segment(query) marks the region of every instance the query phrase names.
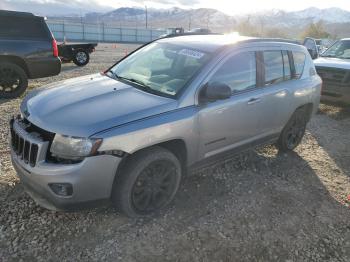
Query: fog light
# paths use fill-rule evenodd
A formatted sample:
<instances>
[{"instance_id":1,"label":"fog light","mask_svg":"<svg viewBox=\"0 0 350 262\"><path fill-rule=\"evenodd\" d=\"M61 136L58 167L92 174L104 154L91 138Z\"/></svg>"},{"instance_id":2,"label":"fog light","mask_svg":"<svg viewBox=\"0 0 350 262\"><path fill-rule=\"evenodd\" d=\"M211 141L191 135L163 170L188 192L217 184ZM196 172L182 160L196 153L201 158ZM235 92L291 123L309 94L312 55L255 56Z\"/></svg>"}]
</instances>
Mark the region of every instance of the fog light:
<instances>
[{"instance_id":1,"label":"fog light","mask_svg":"<svg viewBox=\"0 0 350 262\"><path fill-rule=\"evenodd\" d=\"M67 183L52 183L54 184L49 184L49 186L54 193L60 196L71 196L73 193L73 189L71 184Z\"/></svg>"}]
</instances>

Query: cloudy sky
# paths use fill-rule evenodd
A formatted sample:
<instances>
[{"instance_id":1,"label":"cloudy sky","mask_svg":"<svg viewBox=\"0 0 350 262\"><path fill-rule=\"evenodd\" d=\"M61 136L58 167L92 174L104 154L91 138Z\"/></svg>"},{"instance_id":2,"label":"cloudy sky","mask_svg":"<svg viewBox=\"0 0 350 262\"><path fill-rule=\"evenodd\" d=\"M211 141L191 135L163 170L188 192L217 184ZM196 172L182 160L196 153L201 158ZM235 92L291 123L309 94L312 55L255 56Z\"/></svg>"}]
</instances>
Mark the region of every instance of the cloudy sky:
<instances>
[{"instance_id":1,"label":"cloudy sky","mask_svg":"<svg viewBox=\"0 0 350 262\"><path fill-rule=\"evenodd\" d=\"M198 8L202 7L209 8L214 8L229 14L235 14L253 12L271 9L281 9L289 11L294 10L299 10L314 6L320 8L337 7L348 10L350 11L350 0L295 0L291 1L275 0L245 0L241 1L225 0L157 0L151 1L129 0L45 0L0 0L0 9L8 9L22 11L31 11L43 15L47 15L67 13L83 13L97 11L107 11L112 8L116 8L126 6L130 7L147 5L148 7L161 8L167 8L175 6L183 8Z\"/></svg>"}]
</instances>

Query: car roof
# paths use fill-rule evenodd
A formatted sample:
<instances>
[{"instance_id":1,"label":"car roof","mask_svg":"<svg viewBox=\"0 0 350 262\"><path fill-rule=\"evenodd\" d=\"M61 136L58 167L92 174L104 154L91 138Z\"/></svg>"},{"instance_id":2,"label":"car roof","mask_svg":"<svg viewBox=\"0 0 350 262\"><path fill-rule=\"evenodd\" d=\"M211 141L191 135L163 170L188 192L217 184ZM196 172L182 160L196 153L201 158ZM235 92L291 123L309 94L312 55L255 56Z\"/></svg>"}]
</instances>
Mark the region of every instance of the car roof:
<instances>
[{"instance_id":1,"label":"car roof","mask_svg":"<svg viewBox=\"0 0 350 262\"><path fill-rule=\"evenodd\" d=\"M155 42L176 44L206 52L214 52L219 49L228 46L245 43L259 43L266 42L271 44L274 43L287 43L291 44L300 45L297 41L285 39L271 38L259 38L242 36L227 34L228 35L214 34L209 34L205 35L186 35L161 38Z\"/></svg>"},{"instance_id":2,"label":"car roof","mask_svg":"<svg viewBox=\"0 0 350 262\"><path fill-rule=\"evenodd\" d=\"M22 12L6 10L0 10L0 16L18 17L26 17L30 18L33 17L31 18L39 17L29 12Z\"/></svg>"}]
</instances>

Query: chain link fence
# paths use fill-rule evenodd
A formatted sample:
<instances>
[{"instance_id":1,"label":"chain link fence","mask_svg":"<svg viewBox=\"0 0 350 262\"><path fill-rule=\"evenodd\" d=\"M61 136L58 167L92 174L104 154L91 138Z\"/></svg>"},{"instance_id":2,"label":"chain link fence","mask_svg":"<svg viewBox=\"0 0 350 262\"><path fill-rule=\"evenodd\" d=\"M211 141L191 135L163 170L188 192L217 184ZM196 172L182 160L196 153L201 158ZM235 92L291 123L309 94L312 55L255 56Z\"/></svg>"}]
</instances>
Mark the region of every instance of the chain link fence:
<instances>
[{"instance_id":1,"label":"chain link fence","mask_svg":"<svg viewBox=\"0 0 350 262\"><path fill-rule=\"evenodd\" d=\"M122 43L146 43L150 41L154 40L158 38L162 35L166 33L166 30L156 29L147 29L114 27L106 24L96 24L80 23L60 21L52 21L48 20L47 23L56 40L62 41L65 39L71 42L77 41L82 42L100 42L113 43L117 42Z\"/></svg>"}]
</instances>

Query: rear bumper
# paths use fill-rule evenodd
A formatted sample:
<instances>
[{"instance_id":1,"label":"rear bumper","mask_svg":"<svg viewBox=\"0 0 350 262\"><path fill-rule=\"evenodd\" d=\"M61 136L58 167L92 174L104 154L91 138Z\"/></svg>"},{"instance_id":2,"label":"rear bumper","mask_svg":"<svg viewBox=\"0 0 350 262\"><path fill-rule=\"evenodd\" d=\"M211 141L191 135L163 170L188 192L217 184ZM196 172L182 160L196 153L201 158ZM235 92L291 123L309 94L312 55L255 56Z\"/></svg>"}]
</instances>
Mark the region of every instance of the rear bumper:
<instances>
[{"instance_id":1,"label":"rear bumper","mask_svg":"<svg viewBox=\"0 0 350 262\"><path fill-rule=\"evenodd\" d=\"M61 62L60 58L51 56L53 57L40 58L36 58L32 60L27 60L28 69L29 73L29 78L33 79L37 78L41 78L51 76L57 75L60 73L61 69Z\"/></svg>"},{"instance_id":2,"label":"rear bumper","mask_svg":"<svg viewBox=\"0 0 350 262\"><path fill-rule=\"evenodd\" d=\"M122 158L106 155L87 158L80 163L71 165L40 163L34 167L26 164L12 150L11 155L13 165L25 189L32 198L40 205L48 209L55 210L73 210L109 200L111 194L113 183L117 168ZM56 194L49 186L50 183L67 183L72 185L73 193L71 196L61 196Z\"/></svg>"}]
</instances>

